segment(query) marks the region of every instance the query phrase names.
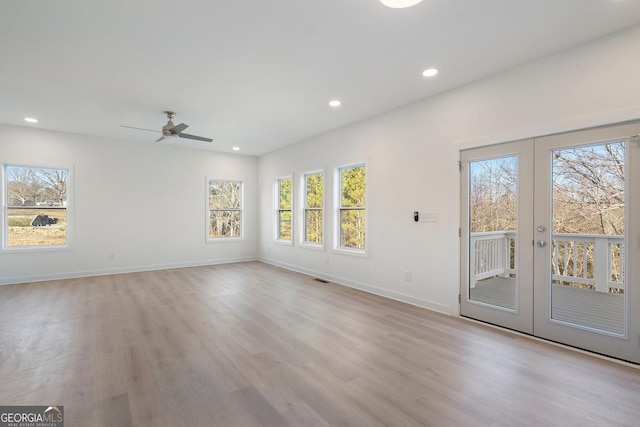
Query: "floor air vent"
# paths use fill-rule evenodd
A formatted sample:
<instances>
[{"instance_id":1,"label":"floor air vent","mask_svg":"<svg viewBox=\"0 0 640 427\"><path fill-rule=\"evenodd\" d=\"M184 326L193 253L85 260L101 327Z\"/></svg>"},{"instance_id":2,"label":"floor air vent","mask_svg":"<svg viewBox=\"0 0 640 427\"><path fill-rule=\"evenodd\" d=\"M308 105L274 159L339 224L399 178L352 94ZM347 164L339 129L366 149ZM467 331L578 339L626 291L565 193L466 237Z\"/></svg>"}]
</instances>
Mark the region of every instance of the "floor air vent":
<instances>
[{"instance_id":1,"label":"floor air vent","mask_svg":"<svg viewBox=\"0 0 640 427\"><path fill-rule=\"evenodd\" d=\"M330 282L329 281L319 278L315 278L312 280L322 283L326 284Z\"/></svg>"}]
</instances>

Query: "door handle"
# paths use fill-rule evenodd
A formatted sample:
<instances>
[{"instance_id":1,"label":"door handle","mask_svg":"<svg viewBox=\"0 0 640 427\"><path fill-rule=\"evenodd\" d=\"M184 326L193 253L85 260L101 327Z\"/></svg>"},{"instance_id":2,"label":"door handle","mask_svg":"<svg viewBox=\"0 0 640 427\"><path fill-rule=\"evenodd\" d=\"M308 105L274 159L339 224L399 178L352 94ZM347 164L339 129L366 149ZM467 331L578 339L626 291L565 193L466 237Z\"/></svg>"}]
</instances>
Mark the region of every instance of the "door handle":
<instances>
[{"instance_id":1,"label":"door handle","mask_svg":"<svg viewBox=\"0 0 640 427\"><path fill-rule=\"evenodd\" d=\"M536 242L537 246L541 247L541 248L545 246L546 244L546 242L542 240L540 240Z\"/></svg>"}]
</instances>

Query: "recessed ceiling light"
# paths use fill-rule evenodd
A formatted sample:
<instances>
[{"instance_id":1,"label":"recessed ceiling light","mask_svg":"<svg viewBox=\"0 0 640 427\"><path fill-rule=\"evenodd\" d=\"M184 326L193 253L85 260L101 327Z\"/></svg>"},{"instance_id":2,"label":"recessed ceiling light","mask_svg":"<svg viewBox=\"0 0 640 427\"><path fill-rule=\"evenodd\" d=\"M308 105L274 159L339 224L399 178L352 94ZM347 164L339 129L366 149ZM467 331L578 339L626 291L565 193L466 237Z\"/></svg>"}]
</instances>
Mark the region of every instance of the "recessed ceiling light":
<instances>
[{"instance_id":1,"label":"recessed ceiling light","mask_svg":"<svg viewBox=\"0 0 640 427\"><path fill-rule=\"evenodd\" d=\"M31 117L27 117L24 120L27 122L32 123L36 123L39 121L36 119Z\"/></svg>"},{"instance_id":2,"label":"recessed ceiling light","mask_svg":"<svg viewBox=\"0 0 640 427\"><path fill-rule=\"evenodd\" d=\"M422 74L425 77L432 77L438 74L438 69L433 68L429 68L429 69L424 70Z\"/></svg>"},{"instance_id":3,"label":"recessed ceiling light","mask_svg":"<svg viewBox=\"0 0 640 427\"><path fill-rule=\"evenodd\" d=\"M329 102L329 105L332 107L337 107L341 106L341 101L337 100L333 100Z\"/></svg>"},{"instance_id":4,"label":"recessed ceiling light","mask_svg":"<svg viewBox=\"0 0 640 427\"><path fill-rule=\"evenodd\" d=\"M410 7L417 4L421 2L423 0L379 0L386 6L392 8L405 8Z\"/></svg>"},{"instance_id":5,"label":"recessed ceiling light","mask_svg":"<svg viewBox=\"0 0 640 427\"><path fill-rule=\"evenodd\" d=\"M240 149L240 147L233 147L232 150L235 151L239 151Z\"/></svg>"}]
</instances>

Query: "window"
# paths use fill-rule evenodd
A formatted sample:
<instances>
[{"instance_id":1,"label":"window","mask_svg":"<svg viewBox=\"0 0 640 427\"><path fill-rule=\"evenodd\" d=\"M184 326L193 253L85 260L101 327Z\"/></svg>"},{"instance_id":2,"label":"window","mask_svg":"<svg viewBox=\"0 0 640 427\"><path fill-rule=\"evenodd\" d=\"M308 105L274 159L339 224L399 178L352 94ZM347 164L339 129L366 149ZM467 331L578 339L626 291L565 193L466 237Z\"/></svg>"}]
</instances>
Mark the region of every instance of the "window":
<instances>
[{"instance_id":1,"label":"window","mask_svg":"<svg viewBox=\"0 0 640 427\"><path fill-rule=\"evenodd\" d=\"M277 214L277 240L288 241L292 241L292 177L279 179L277 182L277 203L278 207Z\"/></svg>"},{"instance_id":2,"label":"window","mask_svg":"<svg viewBox=\"0 0 640 427\"><path fill-rule=\"evenodd\" d=\"M241 181L236 181L213 179L208 179L208 240L215 239L237 238L242 237L242 189L243 185Z\"/></svg>"},{"instance_id":3,"label":"window","mask_svg":"<svg viewBox=\"0 0 640 427\"><path fill-rule=\"evenodd\" d=\"M304 196L303 229L303 243L319 245L323 244L323 213L324 197L323 174L319 172L309 173L304 175Z\"/></svg>"},{"instance_id":4,"label":"window","mask_svg":"<svg viewBox=\"0 0 640 427\"><path fill-rule=\"evenodd\" d=\"M363 163L338 169L338 174L339 189L337 196L339 198L337 202L338 207L337 218L338 225L337 230L339 234L337 248L353 250L357 252L364 252L366 240L366 167Z\"/></svg>"},{"instance_id":5,"label":"window","mask_svg":"<svg viewBox=\"0 0 640 427\"><path fill-rule=\"evenodd\" d=\"M69 169L47 168L24 166L5 165L4 170L4 230L3 248L7 249L16 248L44 248L67 247L69 242L68 223L68 199L70 184L70 176Z\"/></svg>"}]
</instances>

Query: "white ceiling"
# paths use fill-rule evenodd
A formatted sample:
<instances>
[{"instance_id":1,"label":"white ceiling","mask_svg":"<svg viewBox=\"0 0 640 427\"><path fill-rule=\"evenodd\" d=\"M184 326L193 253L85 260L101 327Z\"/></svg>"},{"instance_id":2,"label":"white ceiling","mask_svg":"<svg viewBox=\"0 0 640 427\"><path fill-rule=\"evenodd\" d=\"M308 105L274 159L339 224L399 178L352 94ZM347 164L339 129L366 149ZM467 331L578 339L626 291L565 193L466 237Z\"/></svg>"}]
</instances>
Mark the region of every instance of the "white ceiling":
<instances>
[{"instance_id":1,"label":"white ceiling","mask_svg":"<svg viewBox=\"0 0 640 427\"><path fill-rule=\"evenodd\" d=\"M150 145L160 134L124 128L120 124L159 130L166 122L163 110L177 111L174 123L189 123L188 133L215 138L212 144L173 138L169 143L227 152L239 145L242 154L259 155L427 97L636 24L640 22L640 0L427 0L409 9L389 9L376 0L110 0L19 0L4 2L0 20L0 123L111 137ZM429 80L420 74L427 67L438 67L441 73ZM39 118L37 126L24 123L25 115ZM334 97L343 101L337 110L327 105Z\"/></svg>"}]
</instances>

